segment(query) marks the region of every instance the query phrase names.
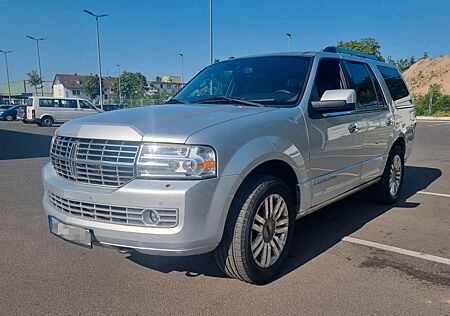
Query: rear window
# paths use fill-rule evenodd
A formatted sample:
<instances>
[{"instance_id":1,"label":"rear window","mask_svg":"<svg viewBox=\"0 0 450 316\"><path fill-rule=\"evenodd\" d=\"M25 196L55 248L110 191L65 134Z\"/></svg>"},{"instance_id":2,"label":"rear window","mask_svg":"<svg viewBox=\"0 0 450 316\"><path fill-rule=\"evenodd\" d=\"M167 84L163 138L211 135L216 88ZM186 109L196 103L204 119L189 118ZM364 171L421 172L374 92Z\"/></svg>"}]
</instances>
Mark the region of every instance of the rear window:
<instances>
[{"instance_id":1,"label":"rear window","mask_svg":"<svg viewBox=\"0 0 450 316\"><path fill-rule=\"evenodd\" d=\"M408 89L407 89L406 85L397 69L383 66L378 66L378 70L379 70L382 76L385 81L392 98L395 101L399 99L403 98L409 95Z\"/></svg>"}]
</instances>

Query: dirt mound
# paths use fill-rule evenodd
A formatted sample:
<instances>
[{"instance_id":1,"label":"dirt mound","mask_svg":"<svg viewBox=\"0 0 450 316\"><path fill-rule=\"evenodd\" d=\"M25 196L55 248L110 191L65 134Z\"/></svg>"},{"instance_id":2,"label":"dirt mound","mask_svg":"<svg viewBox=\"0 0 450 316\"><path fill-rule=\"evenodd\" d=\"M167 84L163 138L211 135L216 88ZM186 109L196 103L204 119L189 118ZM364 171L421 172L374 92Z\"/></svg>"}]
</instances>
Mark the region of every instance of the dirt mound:
<instances>
[{"instance_id":1,"label":"dirt mound","mask_svg":"<svg viewBox=\"0 0 450 316\"><path fill-rule=\"evenodd\" d=\"M430 84L438 84L442 86L443 93L450 94L450 56L445 56L432 59L424 59L417 62L404 72L403 75L408 85L410 91L413 95L420 94L427 94Z\"/></svg>"}]
</instances>

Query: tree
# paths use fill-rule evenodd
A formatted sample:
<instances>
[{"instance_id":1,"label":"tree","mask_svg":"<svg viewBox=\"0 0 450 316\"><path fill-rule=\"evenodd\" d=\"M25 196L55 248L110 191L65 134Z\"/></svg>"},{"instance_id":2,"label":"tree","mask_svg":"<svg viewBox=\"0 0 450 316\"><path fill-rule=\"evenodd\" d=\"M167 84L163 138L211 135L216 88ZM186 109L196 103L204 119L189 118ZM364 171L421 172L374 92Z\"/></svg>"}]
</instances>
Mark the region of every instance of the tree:
<instances>
[{"instance_id":1,"label":"tree","mask_svg":"<svg viewBox=\"0 0 450 316\"><path fill-rule=\"evenodd\" d=\"M429 59L429 53L425 51L420 59L420 60L425 59Z\"/></svg>"},{"instance_id":2,"label":"tree","mask_svg":"<svg viewBox=\"0 0 450 316\"><path fill-rule=\"evenodd\" d=\"M145 97L146 92L145 88L147 83L147 79L142 73L138 72L134 73L128 72L123 72L120 76L120 85L121 95L126 99L140 99ZM112 97L115 102L119 101L119 81L117 77L112 83Z\"/></svg>"},{"instance_id":3,"label":"tree","mask_svg":"<svg viewBox=\"0 0 450 316\"><path fill-rule=\"evenodd\" d=\"M91 75L84 77L84 78L80 88L83 93L89 97L89 98L94 99L100 94L99 87L99 80L97 75ZM104 86L103 83L102 86Z\"/></svg>"},{"instance_id":4,"label":"tree","mask_svg":"<svg viewBox=\"0 0 450 316\"><path fill-rule=\"evenodd\" d=\"M373 38L364 38L360 40L343 41L339 41L337 44L338 47L354 50L365 53L374 55L382 60L384 60L380 51L381 47L381 45Z\"/></svg>"},{"instance_id":5,"label":"tree","mask_svg":"<svg viewBox=\"0 0 450 316\"><path fill-rule=\"evenodd\" d=\"M159 76L156 76L155 81L157 82L161 82L162 80L163 79Z\"/></svg>"},{"instance_id":6,"label":"tree","mask_svg":"<svg viewBox=\"0 0 450 316\"><path fill-rule=\"evenodd\" d=\"M39 73L35 70L31 70L31 71L27 73L29 79L28 80L29 84L35 88L36 94L38 93L38 87L41 87L42 89L42 79L39 75Z\"/></svg>"}]
</instances>

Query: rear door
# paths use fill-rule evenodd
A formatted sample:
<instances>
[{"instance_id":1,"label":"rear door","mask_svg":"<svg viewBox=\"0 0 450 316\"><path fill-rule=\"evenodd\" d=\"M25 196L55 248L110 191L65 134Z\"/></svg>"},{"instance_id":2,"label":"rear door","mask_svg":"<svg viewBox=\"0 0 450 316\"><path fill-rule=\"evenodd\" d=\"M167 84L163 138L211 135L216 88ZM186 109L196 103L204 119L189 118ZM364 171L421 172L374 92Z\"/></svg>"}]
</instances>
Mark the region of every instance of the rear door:
<instances>
[{"instance_id":1,"label":"rear door","mask_svg":"<svg viewBox=\"0 0 450 316\"><path fill-rule=\"evenodd\" d=\"M346 65L349 73L352 88L356 90L358 102L357 107L358 111L362 116L364 123L364 129L362 130L363 142L361 154L362 158L361 173L361 182L365 183L381 175L384 167L383 163L386 153L387 155L390 137L393 137L393 130L394 118L387 104L386 99L382 91L379 83L371 67L366 63L347 60Z\"/></svg>"},{"instance_id":2,"label":"rear door","mask_svg":"<svg viewBox=\"0 0 450 316\"><path fill-rule=\"evenodd\" d=\"M322 58L319 62L309 104L308 113L309 117L308 124L308 130L310 142L310 170L312 198L312 206L317 205L343 193L359 185L360 181L361 163L362 135L360 131L362 123L361 116L353 111L320 114L315 112L311 105L311 101L318 101L326 90L344 89L350 87L341 60L336 58ZM350 128L355 124L359 125L357 129Z\"/></svg>"}]
</instances>

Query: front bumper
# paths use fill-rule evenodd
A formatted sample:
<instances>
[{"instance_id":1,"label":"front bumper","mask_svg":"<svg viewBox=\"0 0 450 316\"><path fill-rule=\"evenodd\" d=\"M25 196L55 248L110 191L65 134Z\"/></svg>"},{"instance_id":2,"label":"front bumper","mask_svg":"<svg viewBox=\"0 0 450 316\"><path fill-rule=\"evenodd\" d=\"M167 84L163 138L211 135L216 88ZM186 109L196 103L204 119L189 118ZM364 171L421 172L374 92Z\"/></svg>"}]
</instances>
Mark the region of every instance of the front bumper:
<instances>
[{"instance_id":1,"label":"front bumper","mask_svg":"<svg viewBox=\"0 0 450 316\"><path fill-rule=\"evenodd\" d=\"M182 256L206 253L215 249L220 242L228 210L235 192L239 176L229 176L198 181L175 181L136 179L119 188L112 188L79 184L74 182L63 179L56 174L51 163L47 163L42 170L42 177L45 190L43 201L45 213L67 224L83 227L92 231L96 241L103 245L124 248L131 248L137 251L150 254L174 256ZM59 210L49 203L47 196L48 191L63 198L86 202L129 207L160 208L178 209L178 225L171 228L136 226L99 221L70 215Z\"/></svg>"}]
</instances>

